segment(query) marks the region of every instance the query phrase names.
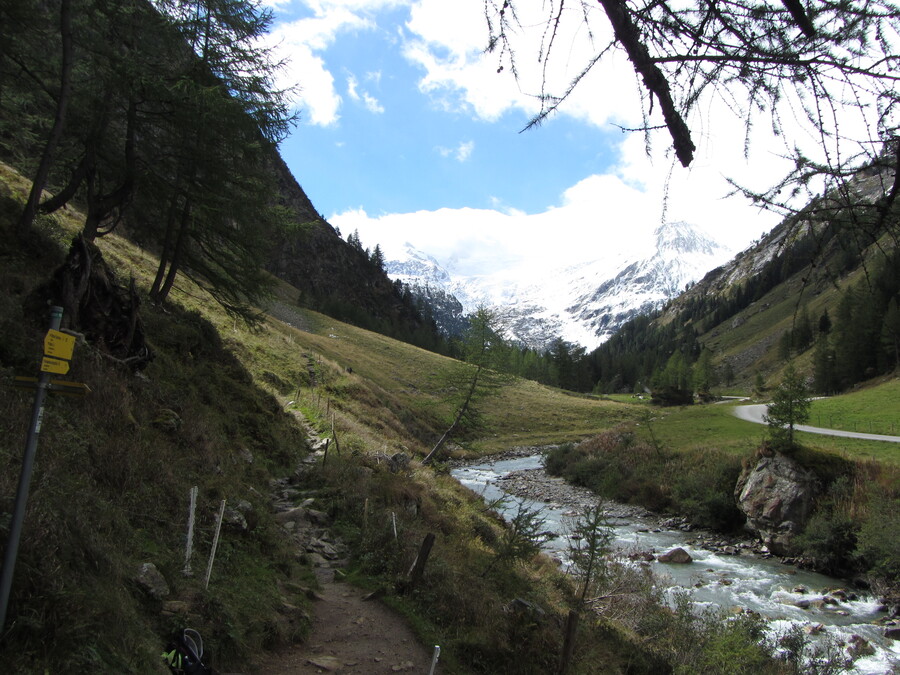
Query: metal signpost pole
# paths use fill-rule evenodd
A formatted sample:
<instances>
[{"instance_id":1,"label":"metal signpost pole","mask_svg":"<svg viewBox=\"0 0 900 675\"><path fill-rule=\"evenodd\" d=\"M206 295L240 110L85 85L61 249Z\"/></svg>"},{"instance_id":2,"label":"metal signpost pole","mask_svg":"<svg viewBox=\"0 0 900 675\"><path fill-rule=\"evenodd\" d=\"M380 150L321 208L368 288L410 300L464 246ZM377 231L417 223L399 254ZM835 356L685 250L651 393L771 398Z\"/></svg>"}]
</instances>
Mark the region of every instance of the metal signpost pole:
<instances>
[{"instance_id":1,"label":"metal signpost pole","mask_svg":"<svg viewBox=\"0 0 900 675\"><path fill-rule=\"evenodd\" d=\"M38 383L33 408L32 420L26 444L20 476L5 553L0 584L0 631L5 624L7 610L13 575L23 523L38 439L40 432L44 411L44 402L49 385L51 373L42 371ZM54 306L51 310L50 330L59 330L63 311L62 307Z\"/></svg>"}]
</instances>

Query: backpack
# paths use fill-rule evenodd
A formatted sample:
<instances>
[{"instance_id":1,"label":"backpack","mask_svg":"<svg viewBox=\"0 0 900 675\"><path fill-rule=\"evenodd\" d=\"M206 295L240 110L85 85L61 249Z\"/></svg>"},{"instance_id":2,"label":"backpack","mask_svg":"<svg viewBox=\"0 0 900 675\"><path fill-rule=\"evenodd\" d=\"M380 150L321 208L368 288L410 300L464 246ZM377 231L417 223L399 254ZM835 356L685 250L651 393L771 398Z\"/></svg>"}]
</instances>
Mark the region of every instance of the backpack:
<instances>
[{"instance_id":1,"label":"backpack","mask_svg":"<svg viewBox=\"0 0 900 675\"><path fill-rule=\"evenodd\" d=\"M161 656L166 663L173 675L215 675L215 671L203 662L203 643L202 638L198 632L192 629L184 629L175 633Z\"/></svg>"}]
</instances>

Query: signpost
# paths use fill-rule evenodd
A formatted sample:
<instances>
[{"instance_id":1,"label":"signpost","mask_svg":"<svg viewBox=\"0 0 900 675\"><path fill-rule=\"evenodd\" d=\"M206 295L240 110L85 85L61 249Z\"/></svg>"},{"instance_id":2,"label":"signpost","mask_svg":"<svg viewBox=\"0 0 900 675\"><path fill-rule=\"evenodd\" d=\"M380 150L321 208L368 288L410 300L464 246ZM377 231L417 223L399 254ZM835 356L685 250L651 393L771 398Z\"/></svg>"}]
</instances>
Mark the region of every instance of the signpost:
<instances>
[{"instance_id":1,"label":"signpost","mask_svg":"<svg viewBox=\"0 0 900 675\"><path fill-rule=\"evenodd\" d=\"M4 626L24 517L38 440L43 420L46 392L68 395L85 395L91 390L83 383L49 379L51 374L63 375L68 373L75 346L75 337L59 331L63 309L55 305L51 310L50 329L44 339L40 378L16 377L13 386L36 390L30 426L25 448L20 476L0 578L0 631Z\"/></svg>"}]
</instances>

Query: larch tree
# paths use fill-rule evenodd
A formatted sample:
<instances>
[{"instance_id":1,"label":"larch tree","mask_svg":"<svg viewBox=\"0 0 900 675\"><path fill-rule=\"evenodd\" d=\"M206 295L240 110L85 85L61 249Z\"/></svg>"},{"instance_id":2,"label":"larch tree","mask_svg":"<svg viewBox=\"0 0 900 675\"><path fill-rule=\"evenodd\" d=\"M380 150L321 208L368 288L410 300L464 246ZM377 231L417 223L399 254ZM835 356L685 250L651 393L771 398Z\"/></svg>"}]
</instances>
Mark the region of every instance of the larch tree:
<instances>
[{"instance_id":1,"label":"larch tree","mask_svg":"<svg viewBox=\"0 0 900 675\"><path fill-rule=\"evenodd\" d=\"M461 356L463 361L454 365L440 377L440 386L449 392L454 406L454 410L450 424L432 449L423 460L424 465L439 456L447 441L463 427L476 425L479 417L478 404L501 384L505 378L493 369L495 356L503 351L502 341L497 330L495 316L486 308L480 307L469 320L469 326L464 337Z\"/></svg>"},{"instance_id":2,"label":"larch tree","mask_svg":"<svg viewBox=\"0 0 900 675\"><path fill-rule=\"evenodd\" d=\"M257 2L160 0L156 4L188 44L192 53L174 86L178 102L170 141L174 160L169 174L161 178L171 184L161 240L160 264L150 294L155 301L164 303L180 271L207 288L227 310L251 319L250 305L265 295L267 282L261 270L265 245L264 232L285 215L275 202L276 191L268 153L284 137L293 122L286 94L274 85L274 76L280 65L259 42L271 23L271 11L261 10Z\"/></svg>"},{"instance_id":3,"label":"larch tree","mask_svg":"<svg viewBox=\"0 0 900 675\"><path fill-rule=\"evenodd\" d=\"M541 106L528 127L540 124L564 105L592 71L624 54L633 68L636 88L641 94L641 120L628 131L664 132L679 163L686 167L693 163L697 133L705 124L702 113L716 97L746 123L745 152L749 149L752 126L767 116L774 131L784 139L784 155L792 159L792 170L763 191L733 186L758 204L786 215L798 213L797 203L813 202L797 220L797 227L817 228L819 222L841 216L844 225L864 246L875 242L887 228L895 241L900 237L896 205L900 189L900 146L898 132L900 108L900 8L888 0L762 0L686 0L549 0L541 4L543 31L540 38L528 38L536 7L520 0L484 0L489 52L496 54L499 70L510 70L519 81L521 71L518 53L534 46L529 40L538 40L537 57L544 74L541 91L535 94ZM550 65L555 58L567 62L573 58L572 36L576 34L589 38L592 51L567 83L554 82ZM849 178L858 176L861 169L880 183L880 189L863 194L848 185Z\"/></svg>"}]
</instances>

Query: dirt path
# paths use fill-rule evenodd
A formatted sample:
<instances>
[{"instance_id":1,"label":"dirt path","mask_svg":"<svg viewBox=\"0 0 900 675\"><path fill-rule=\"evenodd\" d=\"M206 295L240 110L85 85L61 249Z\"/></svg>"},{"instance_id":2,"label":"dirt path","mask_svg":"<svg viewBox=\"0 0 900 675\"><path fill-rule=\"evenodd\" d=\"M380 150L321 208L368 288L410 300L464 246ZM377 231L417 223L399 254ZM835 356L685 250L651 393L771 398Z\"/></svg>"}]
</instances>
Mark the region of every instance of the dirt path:
<instances>
[{"instance_id":1,"label":"dirt path","mask_svg":"<svg viewBox=\"0 0 900 675\"><path fill-rule=\"evenodd\" d=\"M367 592L336 579L335 572L347 564L348 549L330 530L330 519L326 513L316 510L315 492L299 488L294 479L322 461L323 450L318 449L300 463L295 476L272 481L275 520L282 526L285 537L289 537L302 555L306 556L313 567L320 586L312 605L312 628L309 637L303 644L291 646L263 656L249 672L254 675L304 675L316 673L336 673L340 675L375 675L406 672L418 675L429 675L434 647L421 645L405 620L377 599L366 600ZM312 428L307 431L315 448L322 443ZM442 672L438 665L433 673Z\"/></svg>"},{"instance_id":2,"label":"dirt path","mask_svg":"<svg viewBox=\"0 0 900 675\"><path fill-rule=\"evenodd\" d=\"M419 644L414 635L403 619L377 600L364 600L365 591L340 582L325 583L313 607L313 629L306 644L285 649L268 657L253 672L258 675L305 675L317 673L337 673L341 675L374 675L406 672L420 674L429 674L433 653ZM434 672L442 672L438 666Z\"/></svg>"}]
</instances>

